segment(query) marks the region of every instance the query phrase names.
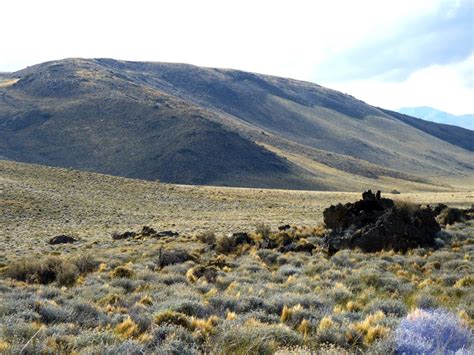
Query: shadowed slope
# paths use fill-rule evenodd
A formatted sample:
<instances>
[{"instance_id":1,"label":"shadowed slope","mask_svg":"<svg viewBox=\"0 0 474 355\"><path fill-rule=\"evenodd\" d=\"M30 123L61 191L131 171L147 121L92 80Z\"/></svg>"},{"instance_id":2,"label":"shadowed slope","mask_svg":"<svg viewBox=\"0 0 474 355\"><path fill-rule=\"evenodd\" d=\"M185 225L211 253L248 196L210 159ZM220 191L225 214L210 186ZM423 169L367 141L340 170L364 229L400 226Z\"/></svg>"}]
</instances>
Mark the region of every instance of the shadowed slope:
<instances>
[{"instance_id":1,"label":"shadowed slope","mask_svg":"<svg viewBox=\"0 0 474 355\"><path fill-rule=\"evenodd\" d=\"M419 183L434 183L429 177L451 176L458 181L472 175L474 167L472 149L473 133L431 123L421 130L399 115L373 107L348 95L310 83L233 70L204 68L181 64L127 62L108 59L67 59L41 64L1 77L0 94L0 158L76 168L123 176L189 184L218 184L222 185L291 188L342 189L369 187L383 182L373 180L386 177ZM346 177L356 173L362 179L348 184ZM447 179L436 179L436 183L445 183Z\"/></svg>"}]
</instances>

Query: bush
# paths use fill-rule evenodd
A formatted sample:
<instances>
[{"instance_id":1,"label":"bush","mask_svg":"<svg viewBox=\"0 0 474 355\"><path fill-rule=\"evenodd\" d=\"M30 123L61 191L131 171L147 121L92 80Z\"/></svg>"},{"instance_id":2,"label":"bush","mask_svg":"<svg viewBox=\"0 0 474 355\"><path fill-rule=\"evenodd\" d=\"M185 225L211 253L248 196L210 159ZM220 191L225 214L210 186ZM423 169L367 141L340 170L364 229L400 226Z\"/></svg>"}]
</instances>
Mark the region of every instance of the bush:
<instances>
[{"instance_id":1,"label":"bush","mask_svg":"<svg viewBox=\"0 0 474 355\"><path fill-rule=\"evenodd\" d=\"M265 239L269 237L271 233L271 227L263 223L260 223L256 225L256 228L255 233L259 235L263 238Z\"/></svg>"},{"instance_id":2,"label":"bush","mask_svg":"<svg viewBox=\"0 0 474 355\"><path fill-rule=\"evenodd\" d=\"M232 326L223 328L215 344L214 353L225 354L272 354L280 347L286 346L289 347L302 346L304 341L302 335L286 327L278 325L266 325L257 323L256 325Z\"/></svg>"},{"instance_id":3,"label":"bush","mask_svg":"<svg viewBox=\"0 0 474 355\"><path fill-rule=\"evenodd\" d=\"M100 263L100 262L95 259L94 257L89 254L85 255L75 259L73 262L78 269L81 274L85 274L90 273L96 271Z\"/></svg>"},{"instance_id":4,"label":"bush","mask_svg":"<svg viewBox=\"0 0 474 355\"><path fill-rule=\"evenodd\" d=\"M461 350L470 351L474 351L473 335L471 330L460 321L455 315L439 309L431 311L417 309L403 319L396 330L396 342L397 352L410 354L417 353L454 353Z\"/></svg>"},{"instance_id":5,"label":"bush","mask_svg":"<svg viewBox=\"0 0 474 355\"><path fill-rule=\"evenodd\" d=\"M183 249L168 250L160 249L158 259L156 263L159 268L162 268L170 265L183 263L190 260L196 259L185 250Z\"/></svg>"},{"instance_id":6,"label":"bush","mask_svg":"<svg viewBox=\"0 0 474 355\"><path fill-rule=\"evenodd\" d=\"M37 261L38 260L22 260L11 264L7 271L7 276L16 280L31 283L49 284L56 281L59 286L69 286L74 284L79 275L79 270L74 264L56 257L49 257L49 258Z\"/></svg>"},{"instance_id":7,"label":"bush","mask_svg":"<svg viewBox=\"0 0 474 355\"><path fill-rule=\"evenodd\" d=\"M208 231L198 235L197 238L200 241L205 244L212 245L214 245L216 242L216 236L214 232L215 231Z\"/></svg>"},{"instance_id":8,"label":"bush","mask_svg":"<svg viewBox=\"0 0 474 355\"><path fill-rule=\"evenodd\" d=\"M221 238L217 239L216 249L217 253L228 254L234 251L236 247L236 244L235 239L229 236L222 236Z\"/></svg>"},{"instance_id":9,"label":"bush","mask_svg":"<svg viewBox=\"0 0 474 355\"><path fill-rule=\"evenodd\" d=\"M181 326L164 324L155 329L153 333L150 341L148 347L149 350L157 351L160 350L164 353L171 354L180 354L184 352L177 352L178 349L182 348L186 354L185 348L186 349L194 348L195 344L194 338L190 332ZM165 352L165 349L170 350L169 352Z\"/></svg>"},{"instance_id":10,"label":"bush","mask_svg":"<svg viewBox=\"0 0 474 355\"><path fill-rule=\"evenodd\" d=\"M117 345L111 345L100 351L101 352L108 355L119 355L123 354L132 355L141 355L145 353L145 351L144 346L137 342L132 340L128 340L124 342Z\"/></svg>"},{"instance_id":11,"label":"bush","mask_svg":"<svg viewBox=\"0 0 474 355\"><path fill-rule=\"evenodd\" d=\"M371 302L365 310L365 313L369 314L371 313L375 313L378 311L382 311L386 315L390 315L398 317L404 317L407 313L407 308L405 304L401 301L397 300L375 300Z\"/></svg>"},{"instance_id":12,"label":"bush","mask_svg":"<svg viewBox=\"0 0 474 355\"><path fill-rule=\"evenodd\" d=\"M163 325L175 325L180 326L186 329L191 329L191 323L187 316L185 314L178 312L170 311L166 311L160 313L155 316L155 322L158 326Z\"/></svg>"},{"instance_id":13,"label":"bush","mask_svg":"<svg viewBox=\"0 0 474 355\"><path fill-rule=\"evenodd\" d=\"M113 278L131 278L135 275L133 271L134 270L132 270L125 266L117 266L115 269L110 272L110 277Z\"/></svg>"},{"instance_id":14,"label":"bush","mask_svg":"<svg viewBox=\"0 0 474 355\"><path fill-rule=\"evenodd\" d=\"M87 328L91 329L107 323L108 317L103 313L90 304L84 303L76 303L72 305L72 310L71 314L70 319L81 326L83 328Z\"/></svg>"}]
</instances>

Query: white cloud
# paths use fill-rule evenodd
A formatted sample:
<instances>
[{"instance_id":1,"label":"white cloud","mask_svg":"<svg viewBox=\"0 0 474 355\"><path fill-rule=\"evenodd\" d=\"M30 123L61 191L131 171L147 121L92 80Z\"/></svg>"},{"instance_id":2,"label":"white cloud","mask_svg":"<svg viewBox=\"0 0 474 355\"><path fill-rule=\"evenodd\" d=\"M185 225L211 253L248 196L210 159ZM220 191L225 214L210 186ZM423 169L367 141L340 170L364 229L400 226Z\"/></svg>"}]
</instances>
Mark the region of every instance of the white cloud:
<instances>
[{"instance_id":1,"label":"white cloud","mask_svg":"<svg viewBox=\"0 0 474 355\"><path fill-rule=\"evenodd\" d=\"M346 55L350 49L362 48L369 43L383 43L386 38L396 38L408 23L416 23L417 19L438 14L442 8L455 16L457 7L464 1L438 0L408 0L390 1L368 0L351 1L341 0L326 1L298 0L293 1L245 0L238 1L196 0L100 0L1 0L0 5L0 30L2 34L2 48L0 58L0 71L11 71L44 61L69 57L106 57L129 60L182 62L205 66L234 68L312 81L322 80L315 74L323 62L331 63ZM347 83L348 79L337 77L349 88L359 89L350 93L365 99L382 107L388 101L377 90L383 83L374 79L368 82ZM330 86L343 85L329 78L339 70L330 65L324 70L331 74L323 77ZM402 87L415 94L414 89L405 87L406 83L420 85L428 79L417 79L387 86ZM364 64L360 57L348 62L354 69ZM457 98L452 96L450 106L456 106ZM456 89L464 92L462 81ZM416 93L418 98L428 98L424 94Z\"/></svg>"},{"instance_id":2,"label":"white cloud","mask_svg":"<svg viewBox=\"0 0 474 355\"><path fill-rule=\"evenodd\" d=\"M377 80L360 80L332 85L328 85L335 89L349 93L373 105L394 110L403 107L430 106L455 114L466 114L474 112L474 94L473 89L465 86L466 76L466 68L472 68L474 61L474 54L466 60L455 65L446 66L434 65L415 72L402 82L385 82Z\"/></svg>"}]
</instances>

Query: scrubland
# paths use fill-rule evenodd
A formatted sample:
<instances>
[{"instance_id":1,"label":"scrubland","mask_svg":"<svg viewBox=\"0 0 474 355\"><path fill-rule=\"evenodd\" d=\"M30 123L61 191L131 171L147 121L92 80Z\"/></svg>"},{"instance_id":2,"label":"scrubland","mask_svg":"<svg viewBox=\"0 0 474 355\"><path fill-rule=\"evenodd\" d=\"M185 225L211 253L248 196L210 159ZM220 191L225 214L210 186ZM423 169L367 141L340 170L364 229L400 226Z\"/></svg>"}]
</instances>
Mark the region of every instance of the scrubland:
<instances>
[{"instance_id":1,"label":"scrubland","mask_svg":"<svg viewBox=\"0 0 474 355\"><path fill-rule=\"evenodd\" d=\"M324 230L321 211L331 203L358 200L359 193L328 193L179 186L137 181L66 170L3 162L1 168L0 343L0 353L13 354L24 353L139 354L147 353L180 354L209 353L217 354L284 353L362 353L385 354L400 351L400 338L408 327L403 323L425 310L444 310L436 317L448 325L459 326L471 340L474 312L474 224L472 220L443 228L440 236L445 245L437 249L414 249L404 253L389 250L373 253L345 249L329 256L321 243ZM465 208L473 202L472 193L404 193L395 198L427 204L443 203ZM264 248L260 243L263 238L271 238L278 246L285 240L315 244L311 252ZM157 238L139 233L145 224L155 229L177 231L179 236ZM72 235L79 241L72 244L48 245L48 239L58 234ZM247 236L237 241L227 236L231 232L248 232ZM124 239L111 238L127 231L135 231L139 235ZM279 231L277 226L289 223L290 229Z\"/></svg>"}]
</instances>

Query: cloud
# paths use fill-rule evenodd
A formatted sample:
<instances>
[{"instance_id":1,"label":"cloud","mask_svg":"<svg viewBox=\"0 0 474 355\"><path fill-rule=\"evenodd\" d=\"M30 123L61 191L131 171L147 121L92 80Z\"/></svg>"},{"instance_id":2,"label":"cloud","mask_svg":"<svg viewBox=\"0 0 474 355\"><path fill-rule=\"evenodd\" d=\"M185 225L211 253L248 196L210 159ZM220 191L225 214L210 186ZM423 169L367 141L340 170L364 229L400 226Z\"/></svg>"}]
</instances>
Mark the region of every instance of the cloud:
<instances>
[{"instance_id":1,"label":"cloud","mask_svg":"<svg viewBox=\"0 0 474 355\"><path fill-rule=\"evenodd\" d=\"M374 77L387 81L400 81L404 80L417 70L434 65L444 65L459 62L471 55L474 51L473 4L471 0L461 0L456 2L450 1L441 2L435 10L398 23L392 28L381 28L373 36L365 41L357 43L353 46L328 57L316 67L313 76L316 81L330 81L335 82Z\"/></svg>"},{"instance_id":2,"label":"cloud","mask_svg":"<svg viewBox=\"0 0 474 355\"><path fill-rule=\"evenodd\" d=\"M387 82L380 80L371 80L363 79L326 85L338 90L349 93L373 105L394 110L403 107L431 106L453 114L472 114L474 110L472 86L473 76L469 78L471 87L466 85L465 69L469 68L472 75L472 65L474 61L474 54L463 61L453 65L434 65L412 72L405 80L398 82Z\"/></svg>"}]
</instances>

